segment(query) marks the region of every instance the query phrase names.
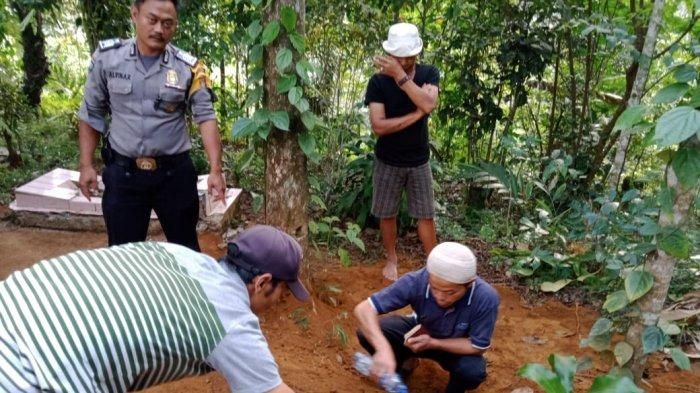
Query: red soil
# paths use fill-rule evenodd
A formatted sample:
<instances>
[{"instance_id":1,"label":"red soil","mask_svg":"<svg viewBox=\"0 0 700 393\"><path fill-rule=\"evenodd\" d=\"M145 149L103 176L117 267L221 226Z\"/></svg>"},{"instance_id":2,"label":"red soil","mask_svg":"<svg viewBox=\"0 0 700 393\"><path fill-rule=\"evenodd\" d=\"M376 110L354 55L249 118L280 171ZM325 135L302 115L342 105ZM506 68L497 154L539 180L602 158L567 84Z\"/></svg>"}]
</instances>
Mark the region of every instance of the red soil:
<instances>
[{"instance_id":1,"label":"red soil","mask_svg":"<svg viewBox=\"0 0 700 393\"><path fill-rule=\"evenodd\" d=\"M367 264L355 261L351 267L343 268L335 257L312 251L305 279L314 295L310 303L302 304L290 297L285 298L280 307L261 316L261 323L280 368L284 381L298 392L380 392L373 384L353 371L351 364L352 354L360 348L354 334L357 325L351 311L356 304L388 283L381 278L381 264ZM520 387L531 387L538 392L533 383L514 375L517 369L527 362L545 363L549 353L573 354L578 357L591 356L595 367L576 376L577 391L582 392L591 384L595 376L608 370L614 361L579 348L579 339L584 337L597 317L596 311L585 307L568 307L555 300L546 300L536 305L529 304L513 289L503 285L495 285L501 296L501 307L492 347L487 353L489 378L477 391L509 393ZM13 271L28 266L41 259L56 256L73 250L99 247L105 244L105 235L26 229L11 227L0 230L0 280ZM700 383L700 371L697 362L692 372L682 372L656 355L650 362L648 385L642 386L646 391L664 393L695 392ZM228 392L227 383L216 372L204 376L187 379L150 389L149 393L166 393ZM440 392L446 384L447 375L435 362L423 361L408 382L411 392ZM218 247L218 238L210 233L200 237L204 252L218 257L223 252ZM419 255L401 255L402 273L421 264Z\"/></svg>"}]
</instances>

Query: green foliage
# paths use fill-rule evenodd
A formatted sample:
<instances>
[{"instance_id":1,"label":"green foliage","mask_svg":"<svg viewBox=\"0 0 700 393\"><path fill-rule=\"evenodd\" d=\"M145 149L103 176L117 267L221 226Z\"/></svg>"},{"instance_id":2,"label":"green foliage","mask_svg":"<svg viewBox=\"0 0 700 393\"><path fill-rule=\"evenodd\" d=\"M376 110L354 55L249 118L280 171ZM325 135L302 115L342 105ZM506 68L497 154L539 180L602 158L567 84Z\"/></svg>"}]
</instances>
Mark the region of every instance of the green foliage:
<instances>
[{"instance_id":1,"label":"green foliage","mask_svg":"<svg viewBox=\"0 0 700 393\"><path fill-rule=\"evenodd\" d=\"M357 224L351 223L347 223L344 229L338 225L340 221L339 217L331 216L322 218L320 221L310 220L308 226L309 232L312 241L316 247L321 243L330 249L338 245L347 243L354 246L363 252L366 251L364 243L360 237L361 229ZM349 253L343 247L338 247L338 254L343 265L348 266L350 265Z\"/></svg>"},{"instance_id":2,"label":"green foliage","mask_svg":"<svg viewBox=\"0 0 700 393\"><path fill-rule=\"evenodd\" d=\"M663 114L657 122L654 140L660 147L668 146L682 142L694 135L700 133L700 111L690 106L680 106Z\"/></svg>"},{"instance_id":3,"label":"green foliage","mask_svg":"<svg viewBox=\"0 0 700 393\"><path fill-rule=\"evenodd\" d=\"M551 354L548 359L551 370L540 364L532 363L525 365L518 370L517 375L527 378L535 382L547 393L573 393L573 381L575 373L581 369L580 365L573 356L566 356ZM588 391L590 393L643 393L628 377L609 373L611 374L597 376L594 380L592 385Z\"/></svg>"},{"instance_id":4,"label":"green foliage","mask_svg":"<svg viewBox=\"0 0 700 393\"><path fill-rule=\"evenodd\" d=\"M309 320L304 309L302 308L297 308L290 313L289 316L299 328L303 331L308 330L309 326Z\"/></svg>"}]
</instances>

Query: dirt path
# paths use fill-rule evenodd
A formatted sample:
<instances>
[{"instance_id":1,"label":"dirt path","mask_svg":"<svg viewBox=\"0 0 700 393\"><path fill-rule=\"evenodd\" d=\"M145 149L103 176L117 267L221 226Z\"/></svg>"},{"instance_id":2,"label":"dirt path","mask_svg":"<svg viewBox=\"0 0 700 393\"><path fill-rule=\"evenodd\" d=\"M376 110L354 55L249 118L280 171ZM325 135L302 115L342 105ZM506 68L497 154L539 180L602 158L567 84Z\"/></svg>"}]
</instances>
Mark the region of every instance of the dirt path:
<instances>
[{"instance_id":1,"label":"dirt path","mask_svg":"<svg viewBox=\"0 0 700 393\"><path fill-rule=\"evenodd\" d=\"M335 258L327 258L325 254L312 252L310 269L305 274L314 294L312 303L302 304L287 296L280 309L261 316L262 326L278 362L284 380L297 391L322 393L379 392L373 385L353 371L350 363L353 353L360 348L353 334L357 326L351 314L353 306L386 283L381 278L381 266L356 263L348 268L342 267ZM514 375L518 368L528 362L545 363L549 353L573 354L579 357L589 354L595 361L594 368L577 376L577 391L585 391L595 375L608 369L613 360L604 361L598 356L578 347L579 338L586 335L597 315L595 311L582 307L568 307L554 300L535 305L526 304L514 289L498 285L502 301L492 349L487 352L489 378L477 391L510 393L515 388L535 385ZM73 250L100 247L106 244L105 234L91 234L6 227L0 229L0 279L41 259L60 255ZM700 371L696 363L694 372L682 372L669 364L666 372L662 360L656 356L651 363L649 385L642 387L649 392L669 393L695 392L700 383ZM150 389L150 393L181 393L228 392L228 386L216 372ZM412 392L440 392L446 384L447 374L431 361L424 361L408 382ZM200 238L204 252L218 257L221 253L216 236L207 233ZM403 255L404 271L421 263L414 256Z\"/></svg>"}]
</instances>

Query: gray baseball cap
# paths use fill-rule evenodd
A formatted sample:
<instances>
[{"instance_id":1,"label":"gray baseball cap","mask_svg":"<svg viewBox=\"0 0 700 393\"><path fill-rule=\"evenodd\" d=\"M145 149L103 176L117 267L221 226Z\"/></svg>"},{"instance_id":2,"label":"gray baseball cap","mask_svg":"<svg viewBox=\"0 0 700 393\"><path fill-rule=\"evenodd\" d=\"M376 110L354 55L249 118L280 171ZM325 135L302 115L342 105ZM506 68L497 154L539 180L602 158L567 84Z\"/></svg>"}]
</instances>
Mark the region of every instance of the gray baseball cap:
<instances>
[{"instance_id":1,"label":"gray baseball cap","mask_svg":"<svg viewBox=\"0 0 700 393\"><path fill-rule=\"evenodd\" d=\"M228 251L226 259L230 262L255 274L270 273L274 278L285 282L292 293L299 301L306 301L309 297L309 293L299 278L302 256L302 249L298 242L291 236L279 229L266 225L256 225L240 233L233 241L228 244Z\"/></svg>"}]
</instances>

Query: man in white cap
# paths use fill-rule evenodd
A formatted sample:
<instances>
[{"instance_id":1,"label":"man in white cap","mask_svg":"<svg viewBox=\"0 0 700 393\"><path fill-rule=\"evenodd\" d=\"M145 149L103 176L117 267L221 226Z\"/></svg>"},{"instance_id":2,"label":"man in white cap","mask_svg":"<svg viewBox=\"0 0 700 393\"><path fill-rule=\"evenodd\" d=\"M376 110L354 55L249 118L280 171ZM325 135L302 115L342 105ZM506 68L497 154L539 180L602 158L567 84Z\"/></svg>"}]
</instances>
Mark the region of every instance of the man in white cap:
<instances>
[{"instance_id":1,"label":"man in white cap","mask_svg":"<svg viewBox=\"0 0 700 393\"><path fill-rule=\"evenodd\" d=\"M376 377L395 372L398 364L400 373L410 372L409 364L416 358L428 358L436 361L451 375L445 392L454 393L477 388L486 377L485 361L482 355L490 346L500 301L499 296L494 288L476 275L476 258L468 247L452 242L445 242L435 247L428 257L427 266L417 271L406 274L390 286L374 294L356 306L354 312L359 321L358 339L363 347L373 354L373 366L371 373ZM392 315L379 319L378 315L398 310L410 304L415 313L407 317ZM420 323L420 331L409 338L404 338L405 334L415 328Z\"/></svg>"},{"instance_id":2,"label":"man in white cap","mask_svg":"<svg viewBox=\"0 0 700 393\"><path fill-rule=\"evenodd\" d=\"M401 194L406 190L409 214L417 220L417 232L427 255L437 243L434 218L432 175L429 160L430 155L428 139L428 117L437 105L438 99L439 72L435 67L416 63L417 57L422 50L423 44L415 24L399 23L390 27L388 38L382 45L388 56L378 56L373 60L379 72L372 76L367 86L365 105L369 105L369 113L372 130L378 137L375 149L372 214L380 219L380 229L386 256L386 264L382 274L391 281L398 279L396 246L397 218Z\"/></svg>"}]
</instances>

